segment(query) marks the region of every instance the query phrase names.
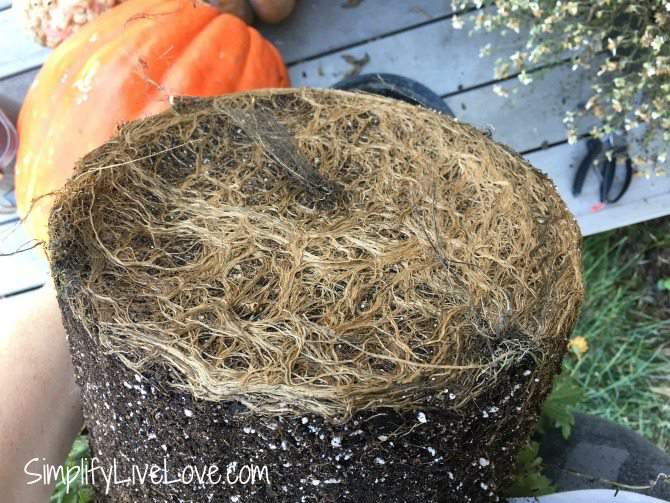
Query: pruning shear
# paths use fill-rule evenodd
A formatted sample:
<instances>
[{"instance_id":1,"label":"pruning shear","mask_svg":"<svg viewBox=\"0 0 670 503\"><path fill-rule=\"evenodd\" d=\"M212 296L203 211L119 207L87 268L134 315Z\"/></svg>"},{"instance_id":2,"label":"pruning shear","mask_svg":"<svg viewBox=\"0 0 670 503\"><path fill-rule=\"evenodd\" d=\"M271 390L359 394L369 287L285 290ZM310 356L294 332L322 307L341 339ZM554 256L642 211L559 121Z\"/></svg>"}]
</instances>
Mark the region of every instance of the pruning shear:
<instances>
[{"instance_id":1,"label":"pruning shear","mask_svg":"<svg viewBox=\"0 0 670 503\"><path fill-rule=\"evenodd\" d=\"M601 206L619 201L628 189L632 180L633 172L632 161L628 153L627 148L621 137L610 134L603 144L601 140L594 138L589 139L587 143L587 154L582 160L578 168L573 181L572 192L574 196L580 195L587 175L591 168L595 168L601 179L599 193ZM624 170L622 182L618 191L613 194L617 171L621 166Z\"/></svg>"}]
</instances>

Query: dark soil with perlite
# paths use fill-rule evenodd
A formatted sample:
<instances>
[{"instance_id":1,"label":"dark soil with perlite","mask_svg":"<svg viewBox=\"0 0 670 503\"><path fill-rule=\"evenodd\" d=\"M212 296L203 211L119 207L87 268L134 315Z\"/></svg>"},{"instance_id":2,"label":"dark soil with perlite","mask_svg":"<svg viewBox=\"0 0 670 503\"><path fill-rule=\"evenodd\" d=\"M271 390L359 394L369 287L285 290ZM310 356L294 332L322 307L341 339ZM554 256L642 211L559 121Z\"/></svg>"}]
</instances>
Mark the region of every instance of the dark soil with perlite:
<instances>
[{"instance_id":1,"label":"dark soil with perlite","mask_svg":"<svg viewBox=\"0 0 670 503\"><path fill-rule=\"evenodd\" d=\"M86 156L58 198L51 215L49 253L97 466L115 466L120 480L156 464L167 478L106 485L103 477L95 477L99 502L408 502L496 501L512 472L514 456L529 435L560 362L582 298L578 228L548 179L512 152L473 128L438 114L389 99L337 91L279 89L208 99L180 99L169 112L123 126L116 137Z\"/></svg>"}]
</instances>

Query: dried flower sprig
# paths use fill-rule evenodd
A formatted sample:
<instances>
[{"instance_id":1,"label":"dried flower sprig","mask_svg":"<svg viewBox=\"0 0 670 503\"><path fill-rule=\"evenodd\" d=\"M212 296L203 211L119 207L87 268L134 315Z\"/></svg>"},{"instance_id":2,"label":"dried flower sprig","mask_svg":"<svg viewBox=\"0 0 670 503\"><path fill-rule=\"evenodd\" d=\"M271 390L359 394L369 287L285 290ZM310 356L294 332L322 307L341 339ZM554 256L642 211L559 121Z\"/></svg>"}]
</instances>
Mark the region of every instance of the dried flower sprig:
<instances>
[{"instance_id":1,"label":"dried flower sprig","mask_svg":"<svg viewBox=\"0 0 670 503\"><path fill-rule=\"evenodd\" d=\"M627 133L630 138L635 138L637 151L634 160L640 169L648 173L665 171L670 141L670 0L521 0L452 0L454 10L479 9L473 15L473 31L528 32L526 46L509 57L496 61L495 78L500 79L515 76L526 86L533 82L532 68L562 63L570 64L573 70L591 72L593 77L592 94L583 106L575 110L567 110L564 118L568 140L574 143L579 138L577 126L579 118L587 114L594 116L599 121L588 133L603 140L611 134ZM454 17L454 29L466 26L465 17ZM480 55L490 55L491 45L481 47ZM507 92L498 86L503 96Z\"/></svg>"}]
</instances>

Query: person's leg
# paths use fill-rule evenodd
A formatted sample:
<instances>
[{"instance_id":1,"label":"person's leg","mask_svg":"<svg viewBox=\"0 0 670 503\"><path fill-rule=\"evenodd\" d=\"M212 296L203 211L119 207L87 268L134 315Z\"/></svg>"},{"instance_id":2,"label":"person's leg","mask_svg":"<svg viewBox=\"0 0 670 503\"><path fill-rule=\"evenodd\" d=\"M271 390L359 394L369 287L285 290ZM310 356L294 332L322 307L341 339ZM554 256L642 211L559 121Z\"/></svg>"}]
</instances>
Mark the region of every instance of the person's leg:
<instances>
[{"instance_id":1,"label":"person's leg","mask_svg":"<svg viewBox=\"0 0 670 503\"><path fill-rule=\"evenodd\" d=\"M83 423L80 394L75 382L72 364L55 292L50 284L39 290L0 301L0 319L4 328L0 330L0 385L2 389L2 402L0 406L0 491L2 502L45 503L53 489L33 474L41 474L44 464L61 465Z\"/></svg>"}]
</instances>

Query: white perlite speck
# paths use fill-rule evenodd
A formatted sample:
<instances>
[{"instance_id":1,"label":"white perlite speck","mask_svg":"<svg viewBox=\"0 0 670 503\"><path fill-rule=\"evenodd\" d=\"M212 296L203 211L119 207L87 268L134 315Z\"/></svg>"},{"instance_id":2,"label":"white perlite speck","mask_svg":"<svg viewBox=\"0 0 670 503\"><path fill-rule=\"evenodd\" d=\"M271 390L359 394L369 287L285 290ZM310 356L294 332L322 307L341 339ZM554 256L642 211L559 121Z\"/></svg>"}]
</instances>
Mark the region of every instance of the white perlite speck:
<instances>
[{"instance_id":1,"label":"white perlite speck","mask_svg":"<svg viewBox=\"0 0 670 503\"><path fill-rule=\"evenodd\" d=\"M381 458L377 457L378 458L375 458L374 462L379 465L385 465L385 460Z\"/></svg>"},{"instance_id":2,"label":"white perlite speck","mask_svg":"<svg viewBox=\"0 0 670 503\"><path fill-rule=\"evenodd\" d=\"M423 424L427 423L427 418L424 412L420 412L417 414L417 418L419 422Z\"/></svg>"},{"instance_id":3,"label":"white perlite speck","mask_svg":"<svg viewBox=\"0 0 670 503\"><path fill-rule=\"evenodd\" d=\"M488 459L484 458L479 458L479 462L480 466L485 467L490 465L490 461Z\"/></svg>"},{"instance_id":4,"label":"white perlite speck","mask_svg":"<svg viewBox=\"0 0 670 503\"><path fill-rule=\"evenodd\" d=\"M335 448L337 448L341 447L342 443L342 438L338 436L331 438L331 446Z\"/></svg>"},{"instance_id":5,"label":"white perlite speck","mask_svg":"<svg viewBox=\"0 0 670 503\"><path fill-rule=\"evenodd\" d=\"M193 412L190 410L185 408L184 411L185 416L187 417L191 417L193 416Z\"/></svg>"}]
</instances>

